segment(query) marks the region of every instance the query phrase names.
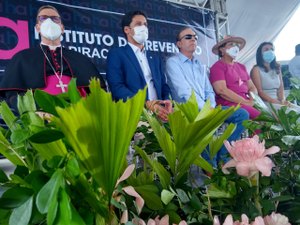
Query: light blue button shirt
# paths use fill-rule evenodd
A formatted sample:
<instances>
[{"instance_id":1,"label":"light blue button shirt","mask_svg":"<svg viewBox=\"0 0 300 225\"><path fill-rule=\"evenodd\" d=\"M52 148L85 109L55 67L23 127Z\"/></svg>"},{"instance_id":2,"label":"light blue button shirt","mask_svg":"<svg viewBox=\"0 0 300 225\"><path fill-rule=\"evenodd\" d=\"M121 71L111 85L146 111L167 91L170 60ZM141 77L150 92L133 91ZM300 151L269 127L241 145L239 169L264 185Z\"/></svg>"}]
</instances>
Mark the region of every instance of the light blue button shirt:
<instances>
[{"instance_id":1,"label":"light blue button shirt","mask_svg":"<svg viewBox=\"0 0 300 225\"><path fill-rule=\"evenodd\" d=\"M173 99L178 102L185 102L191 97L192 89L195 93L198 104L199 110L204 106L205 102L209 99L212 107L216 107L215 94L208 78L207 66L201 64L198 60L194 58L190 59L181 53L177 53L177 54L169 58L166 63L167 82L171 90L171 95Z\"/></svg>"}]
</instances>

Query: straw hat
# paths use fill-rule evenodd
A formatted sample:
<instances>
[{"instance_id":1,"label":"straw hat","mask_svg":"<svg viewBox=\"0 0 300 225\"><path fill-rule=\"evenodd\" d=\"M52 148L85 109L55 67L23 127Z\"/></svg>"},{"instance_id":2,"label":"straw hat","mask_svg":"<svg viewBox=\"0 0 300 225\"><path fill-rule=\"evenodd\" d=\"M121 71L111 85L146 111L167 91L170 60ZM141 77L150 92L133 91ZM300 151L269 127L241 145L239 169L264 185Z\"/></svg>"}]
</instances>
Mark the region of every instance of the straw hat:
<instances>
[{"instance_id":1,"label":"straw hat","mask_svg":"<svg viewBox=\"0 0 300 225\"><path fill-rule=\"evenodd\" d=\"M242 49L243 49L246 43L245 39L241 38L242 37L230 36L225 36L222 40L215 45L213 46L212 51L214 54L218 55L218 51L219 47L228 42L234 42L239 44L240 51Z\"/></svg>"}]
</instances>

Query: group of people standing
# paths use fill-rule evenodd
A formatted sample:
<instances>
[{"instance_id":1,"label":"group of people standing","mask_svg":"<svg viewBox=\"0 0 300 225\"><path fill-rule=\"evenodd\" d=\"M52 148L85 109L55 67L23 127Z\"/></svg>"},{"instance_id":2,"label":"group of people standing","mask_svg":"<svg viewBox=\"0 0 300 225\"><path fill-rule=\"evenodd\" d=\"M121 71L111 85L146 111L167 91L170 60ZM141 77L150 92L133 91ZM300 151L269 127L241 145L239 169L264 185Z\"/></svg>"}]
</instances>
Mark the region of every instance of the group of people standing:
<instances>
[{"instance_id":1,"label":"group of people standing","mask_svg":"<svg viewBox=\"0 0 300 225\"><path fill-rule=\"evenodd\" d=\"M196 50L198 36L192 27L184 27L178 31L176 42L179 52L166 60L166 71L160 56L145 50L144 44L148 38L148 25L146 15L140 11L134 11L124 14L121 24L124 34L128 42L126 46L110 49L107 59L107 71L106 76L108 86L114 100L125 100L133 96L147 85L147 92L146 107L164 121L168 121L168 114L173 111L170 97L177 102L186 102L194 91L200 111L206 101L210 100L212 109L217 105L221 105L225 109L231 106L241 105L225 122L236 124L236 128L228 141L239 139L244 129L242 124L244 120L255 118L261 113L253 107L254 103L252 97L248 94L251 92L258 93L265 101L281 105L288 105L284 97L282 80L280 68L275 59L273 45L268 42L262 44L257 51L257 65L252 69L250 78L245 66L235 61L239 51L245 46L246 42L242 37L227 36L212 48L212 52L221 58L209 69L193 56ZM91 77L99 77L105 89L105 83L95 67L88 58L79 53L68 50L61 46L60 37L64 31L64 27L57 9L48 5L40 8L37 15L36 30L41 34L41 44L36 48L24 50L15 55L6 69L5 74L0 85L0 92L12 106L16 104L16 96L28 89L42 89L51 94L58 94L66 91L68 83L72 77L76 77L78 88L84 97ZM226 154L227 150L223 147L218 155L219 160Z\"/></svg>"}]
</instances>

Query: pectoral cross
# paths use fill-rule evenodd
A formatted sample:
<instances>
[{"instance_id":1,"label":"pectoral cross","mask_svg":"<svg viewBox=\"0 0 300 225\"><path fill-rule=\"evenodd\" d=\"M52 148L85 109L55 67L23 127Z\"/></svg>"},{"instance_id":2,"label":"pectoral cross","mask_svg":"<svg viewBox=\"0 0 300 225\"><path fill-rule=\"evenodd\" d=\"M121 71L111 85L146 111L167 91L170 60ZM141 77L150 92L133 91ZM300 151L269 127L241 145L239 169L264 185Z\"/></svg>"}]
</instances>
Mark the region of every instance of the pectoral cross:
<instances>
[{"instance_id":1,"label":"pectoral cross","mask_svg":"<svg viewBox=\"0 0 300 225\"><path fill-rule=\"evenodd\" d=\"M68 85L63 83L63 81L61 80L59 80L59 83L55 86L61 88L62 92L65 93L66 92L65 87L69 86Z\"/></svg>"}]
</instances>

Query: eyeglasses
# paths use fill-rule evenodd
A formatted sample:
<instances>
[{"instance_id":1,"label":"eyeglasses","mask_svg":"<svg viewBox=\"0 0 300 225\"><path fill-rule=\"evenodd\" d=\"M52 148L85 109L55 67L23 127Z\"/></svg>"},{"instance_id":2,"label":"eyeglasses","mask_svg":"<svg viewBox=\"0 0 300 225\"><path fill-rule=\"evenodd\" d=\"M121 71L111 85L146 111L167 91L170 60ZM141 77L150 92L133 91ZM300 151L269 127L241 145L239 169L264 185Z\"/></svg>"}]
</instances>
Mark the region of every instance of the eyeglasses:
<instances>
[{"instance_id":1,"label":"eyeglasses","mask_svg":"<svg viewBox=\"0 0 300 225\"><path fill-rule=\"evenodd\" d=\"M38 16L38 20L41 22L43 22L49 18L54 22L59 24L60 22L61 24L61 18L58 16L54 16L40 15L42 16Z\"/></svg>"},{"instance_id":2,"label":"eyeglasses","mask_svg":"<svg viewBox=\"0 0 300 225\"><path fill-rule=\"evenodd\" d=\"M185 35L179 39L179 41L183 40L181 39L190 40L194 37L195 40L198 40L198 36L196 35L189 34Z\"/></svg>"}]
</instances>

